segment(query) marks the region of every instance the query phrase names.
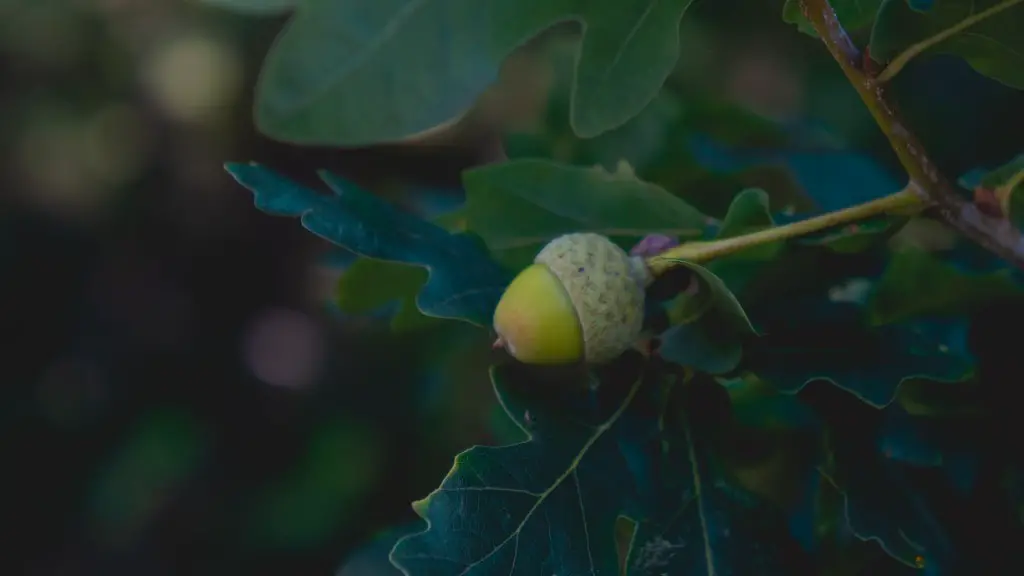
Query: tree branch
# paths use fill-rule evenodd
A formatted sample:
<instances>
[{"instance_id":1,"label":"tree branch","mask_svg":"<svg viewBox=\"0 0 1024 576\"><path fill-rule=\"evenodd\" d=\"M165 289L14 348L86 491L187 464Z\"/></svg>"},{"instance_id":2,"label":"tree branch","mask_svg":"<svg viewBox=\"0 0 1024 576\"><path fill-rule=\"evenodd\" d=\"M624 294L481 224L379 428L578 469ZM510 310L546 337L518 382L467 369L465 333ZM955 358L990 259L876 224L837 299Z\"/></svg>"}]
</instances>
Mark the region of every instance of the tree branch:
<instances>
[{"instance_id":1,"label":"tree branch","mask_svg":"<svg viewBox=\"0 0 1024 576\"><path fill-rule=\"evenodd\" d=\"M909 187L921 196L923 200L935 205L937 215L950 226L983 247L1024 270L1024 236L1005 218L992 217L981 211L979 207L959 195L953 185L937 169L916 137L906 126L886 94L884 85L876 78L866 74L860 66L860 54L840 23L829 0L800 0L801 9L867 107L892 147L910 179Z\"/></svg>"}]
</instances>

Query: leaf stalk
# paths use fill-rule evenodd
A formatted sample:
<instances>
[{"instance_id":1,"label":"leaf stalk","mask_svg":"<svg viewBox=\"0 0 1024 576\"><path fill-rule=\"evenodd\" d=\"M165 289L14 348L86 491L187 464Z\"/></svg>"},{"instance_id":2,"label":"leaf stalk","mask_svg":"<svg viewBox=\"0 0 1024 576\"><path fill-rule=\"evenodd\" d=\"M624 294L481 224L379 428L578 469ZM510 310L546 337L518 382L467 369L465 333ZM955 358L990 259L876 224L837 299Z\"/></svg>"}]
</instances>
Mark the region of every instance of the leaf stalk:
<instances>
[{"instance_id":1,"label":"leaf stalk","mask_svg":"<svg viewBox=\"0 0 1024 576\"><path fill-rule=\"evenodd\" d=\"M927 206L917 192L909 186L899 192L871 201L782 226L773 227L746 234L718 240L690 242L671 248L646 260L647 266L653 275L657 276L678 265L680 260L696 263L703 263L757 246L811 234L830 228L884 214L916 212Z\"/></svg>"}]
</instances>

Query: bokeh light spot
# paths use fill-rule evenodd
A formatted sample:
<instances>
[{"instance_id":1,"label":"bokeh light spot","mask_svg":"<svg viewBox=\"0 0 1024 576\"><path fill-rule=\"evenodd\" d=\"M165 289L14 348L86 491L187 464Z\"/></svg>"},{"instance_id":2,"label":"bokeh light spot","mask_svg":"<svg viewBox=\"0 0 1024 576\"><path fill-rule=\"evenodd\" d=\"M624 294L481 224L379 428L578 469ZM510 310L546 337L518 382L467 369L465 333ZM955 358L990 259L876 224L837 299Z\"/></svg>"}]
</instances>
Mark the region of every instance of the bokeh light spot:
<instances>
[{"instance_id":1,"label":"bokeh light spot","mask_svg":"<svg viewBox=\"0 0 1024 576\"><path fill-rule=\"evenodd\" d=\"M257 315L246 335L245 350L245 360L248 367L257 378L270 385L293 388L302 388L311 385L319 374L323 365L324 353L323 336L320 329L312 319L303 313L284 309L268 309Z\"/></svg>"},{"instance_id":2,"label":"bokeh light spot","mask_svg":"<svg viewBox=\"0 0 1024 576\"><path fill-rule=\"evenodd\" d=\"M156 49L150 56L148 63L141 68L146 71L143 79L154 101L172 118L186 122L203 122L216 115L229 105L240 95L242 85L241 60L235 52L222 42L209 37L192 35L177 38Z\"/></svg>"}]
</instances>

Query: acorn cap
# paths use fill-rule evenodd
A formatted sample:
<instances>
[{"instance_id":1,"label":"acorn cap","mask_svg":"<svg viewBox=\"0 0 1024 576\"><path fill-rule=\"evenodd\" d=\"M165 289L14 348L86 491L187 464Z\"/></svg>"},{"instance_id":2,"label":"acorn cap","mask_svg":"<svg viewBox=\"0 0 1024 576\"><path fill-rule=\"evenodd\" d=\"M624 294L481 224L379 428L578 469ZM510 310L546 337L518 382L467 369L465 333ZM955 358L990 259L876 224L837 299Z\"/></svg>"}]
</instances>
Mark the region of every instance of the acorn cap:
<instances>
[{"instance_id":1,"label":"acorn cap","mask_svg":"<svg viewBox=\"0 0 1024 576\"><path fill-rule=\"evenodd\" d=\"M618 357L634 343L641 333L644 319L644 288L652 277L640 257L631 257L621 248L602 235L593 233L573 233L556 238L544 247L535 258L535 263L543 264L556 276L571 300L582 330L585 359L590 362L603 363Z\"/></svg>"}]
</instances>

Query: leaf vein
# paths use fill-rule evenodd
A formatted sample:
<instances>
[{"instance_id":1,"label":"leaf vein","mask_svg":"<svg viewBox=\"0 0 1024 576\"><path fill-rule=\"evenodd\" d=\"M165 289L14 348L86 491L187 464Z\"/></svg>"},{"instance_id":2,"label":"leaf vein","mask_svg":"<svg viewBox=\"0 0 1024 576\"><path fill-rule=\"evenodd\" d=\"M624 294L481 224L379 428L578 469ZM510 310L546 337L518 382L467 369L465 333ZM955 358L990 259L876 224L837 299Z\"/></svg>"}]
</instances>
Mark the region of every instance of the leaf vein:
<instances>
[{"instance_id":1,"label":"leaf vein","mask_svg":"<svg viewBox=\"0 0 1024 576\"><path fill-rule=\"evenodd\" d=\"M580 462L589 450L618 420L632 402L643 382L642 377L634 383L624 401L606 421L596 428L595 432L584 444L565 472L555 479L551 486L540 495L532 507L528 510L519 524L512 533L489 552L474 562L468 565L458 576L464 576L472 569L492 556L520 534L526 524L541 505L567 478L574 473Z\"/></svg>"},{"instance_id":2,"label":"leaf vein","mask_svg":"<svg viewBox=\"0 0 1024 576\"><path fill-rule=\"evenodd\" d=\"M585 508L582 495L582 488L579 479L578 472L575 468L572 475L576 488L577 498L579 505L581 517L581 521L583 528L588 560L589 561L591 574L595 574L595 568L591 546L591 541L587 521Z\"/></svg>"}]
</instances>

